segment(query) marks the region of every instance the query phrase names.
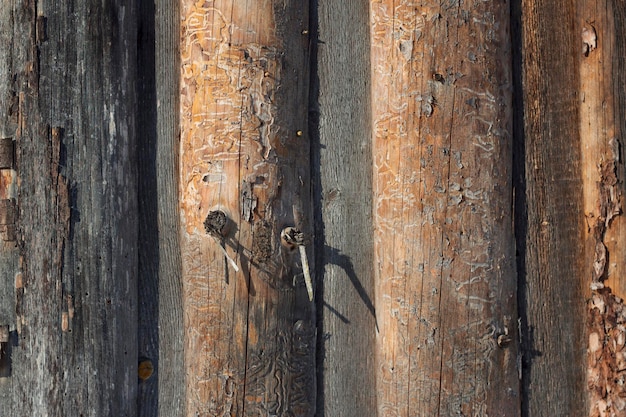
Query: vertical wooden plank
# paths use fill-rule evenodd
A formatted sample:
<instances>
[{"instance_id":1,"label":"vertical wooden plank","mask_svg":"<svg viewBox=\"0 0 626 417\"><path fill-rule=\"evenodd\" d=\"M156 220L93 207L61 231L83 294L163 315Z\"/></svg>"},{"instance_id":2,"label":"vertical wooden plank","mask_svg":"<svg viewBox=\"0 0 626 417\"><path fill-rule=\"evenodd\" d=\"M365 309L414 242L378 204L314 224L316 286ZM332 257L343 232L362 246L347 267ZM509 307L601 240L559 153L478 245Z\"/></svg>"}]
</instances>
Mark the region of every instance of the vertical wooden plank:
<instances>
[{"instance_id":1,"label":"vertical wooden plank","mask_svg":"<svg viewBox=\"0 0 626 417\"><path fill-rule=\"evenodd\" d=\"M576 7L574 3L537 0L523 0L514 7L516 19L520 22L521 66L521 93L523 118L516 133L524 156L523 181L520 185L516 229L520 231L517 242L520 255L520 306L522 325L523 367L523 415L543 415L583 416L587 413L585 389L585 360L586 339L584 334L585 298L589 293L590 271L584 260L585 219L580 217L584 214L579 111L581 96L576 93L579 88L579 58L582 53L581 26L576 24Z\"/></svg>"},{"instance_id":2,"label":"vertical wooden plank","mask_svg":"<svg viewBox=\"0 0 626 417\"><path fill-rule=\"evenodd\" d=\"M376 403L375 370L374 363L376 328L376 312L374 308L372 220L371 107L370 83L369 6L366 0L350 0L337 2L319 2L317 12L319 25L317 61L317 81L319 85L315 105L319 143L315 145L316 201L316 213L317 265L323 297L319 300L318 359L318 414L329 416L356 416L375 415Z\"/></svg>"},{"instance_id":3,"label":"vertical wooden plank","mask_svg":"<svg viewBox=\"0 0 626 417\"><path fill-rule=\"evenodd\" d=\"M511 80L508 2L447 2L371 1L371 11L374 195L374 256L377 317L380 330L377 339L378 414L383 416L520 415L519 403L516 289L511 201L512 181Z\"/></svg>"},{"instance_id":4,"label":"vertical wooden plank","mask_svg":"<svg viewBox=\"0 0 626 417\"><path fill-rule=\"evenodd\" d=\"M17 293L18 339L13 351L12 415L136 416L137 370L137 281L137 194L135 164L135 126L136 16L133 2L27 2L12 3L15 28L27 34L13 74L16 80L17 108L17 150L19 233L21 259Z\"/></svg>"},{"instance_id":5,"label":"vertical wooden plank","mask_svg":"<svg viewBox=\"0 0 626 417\"><path fill-rule=\"evenodd\" d=\"M15 183L16 176L13 167L13 145L17 130L17 101L15 80L13 71L23 65L21 51L27 38L28 27L21 27L14 22L21 17L15 17L12 5L5 2L0 7L0 47L3 51L0 57L0 153L4 162L0 163L0 201L13 201L17 197ZM0 415L12 415L12 402L13 380L11 376L13 369L12 356L16 333L15 278L19 254L13 225L0 225L0 329L8 334L0 335ZM12 240L7 240L6 232L10 227L13 232ZM11 148L10 156L2 150L8 150L8 143ZM10 165L5 162L11 160Z\"/></svg>"},{"instance_id":6,"label":"vertical wooden plank","mask_svg":"<svg viewBox=\"0 0 626 417\"><path fill-rule=\"evenodd\" d=\"M187 415L313 415L315 399L314 366L314 310L302 282L302 273L298 250L281 242L281 229L293 225L310 236L309 146L307 128L308 68L308 36L302 33L308 26L308 3L298 1L280 1L236 0L202 3L182 1L180 199L187 404ZM207 218L218 218L218 211L226 215L226 224L206 223Z\"/></svg>"},{"instance_id":7,"label":"vertical wooden plank","mask_svg":"<svg viewBox=\"0 0 626 417\"><path fill-rule=\"evenodd\" d=\"M624 378L621 374L626 361L623 341L626 337L626 331L622 324L626 315L623 300L626 295L626 281L623 276L626 265L626 220L622 215L625 175L623 146L624 120L624 81L617 74L623 69L624 37L623 30L626 14L622 5L614 2L592 2L583 0L577 3L576 24L580 33L581 49L577 57L580 75L579 82L581 165L583 175L584 213L586 220L584 282L592 288L592 296L588 302L587 333L587 386L589 390L589 416L622 415L626 410Z\"/></svg>"},{"instance_id":8,"label":"vertical wooden plank","mask_svg":"<svg viewBox=\"0 0 626 417\"><path fill-rule=\"evenodd\" d=\"M159 141L164 139L157 134L159 119L157 111L156 51L155 30L156 17L154 1L139 0L137 14L137 82L136 86L138 107L137 118L137 127L138 221L138 239L139 243L138 260L138 374L139 380L137 406L138 416L156 416L159 408L159 380L158 376L160 349L159 329L160 303L159 282L162 277L159 272L160 256L161 228L158 221L160 201L167 207L173 196L164 194L158 186L158 175L163 176L158 168L157 149ZM168 170L169 174L176 168L172 165ZM164 343L163 347L168 350L168 344ZM167 84L167 80L158 80L161 82ZM168 383L164 389L168 392ZM178 56L173 52L172 57Z\"/></svg>"},{"instance_id":9,"label":"vertical wooden plank","mask_svg":"<svg viewBox=\"0 0 626 417\"><path fill-rule=\"evenodd\" d=\"M180 229L178 199L180 128L179 86L180 72L180 3L166 0L156 0L155 33L155 67L157 115L157 141L156 148L157 170L156 175L158 195L159 265L159 357L158 362L159 416L185 415L185 371L183 350L184 340L182 285L182 264L180 250Z\"/></svg>"},{"instance_id":10,"label":"vertical wooden plank","mask_svg":"<svg viewBox=\"0 0 626 417\"><path fill-rule=\"evenodd\" d=\"M615 116L619 114L618 99L618 86L614 85L615 63L615 25L612 2L599 3L583 0L578 3L577 27L580 32L580 50L577 55L580 70L579 83L581 158L584 193L584 211L587 223L586 238L586 263L593 287L597 289L607 286L611 288L615 294L622 297L626 296L626 280L621 279L626 267L626 246L622 244L626 238L626 218L621 215L620 197L621 189L617 179L623 179L623 163L621 155L621 132Z\"/></svg>"}]
</instances>

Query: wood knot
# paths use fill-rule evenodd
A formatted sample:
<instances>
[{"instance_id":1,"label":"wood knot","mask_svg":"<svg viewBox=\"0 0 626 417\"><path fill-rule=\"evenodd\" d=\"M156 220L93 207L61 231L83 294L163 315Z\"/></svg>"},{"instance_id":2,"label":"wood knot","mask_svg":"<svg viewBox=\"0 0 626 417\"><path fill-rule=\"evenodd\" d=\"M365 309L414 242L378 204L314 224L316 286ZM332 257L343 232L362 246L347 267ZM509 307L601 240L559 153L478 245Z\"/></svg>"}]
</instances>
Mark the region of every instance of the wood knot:
<instances>
[{"instance_id":1,"label":"wood knot","mask_svg":"<svg viewBox=\"0 0 626 417\"><path fill-rule=\"evenodd\" d=\"M209 212L204 222L204 226L207 233L215 237L221 238L227 235L228 218L225 213L219 210L215 210Z\"/></svg>"}]
</instances>

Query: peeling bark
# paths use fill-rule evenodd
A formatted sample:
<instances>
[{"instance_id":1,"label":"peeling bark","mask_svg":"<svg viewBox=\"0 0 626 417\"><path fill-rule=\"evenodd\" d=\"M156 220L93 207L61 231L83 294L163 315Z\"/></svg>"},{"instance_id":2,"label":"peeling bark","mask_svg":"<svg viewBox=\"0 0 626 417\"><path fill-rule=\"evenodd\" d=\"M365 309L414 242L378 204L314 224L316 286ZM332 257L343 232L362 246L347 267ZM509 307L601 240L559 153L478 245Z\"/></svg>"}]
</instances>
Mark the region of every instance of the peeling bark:
<instances>
[{"instance_id":1,"label":"peeling bark","mask_svg":"<svg viewBox=\"0 0 626 417\"><path fill-rule=\"evenodd\" d=\"M605 288L594 292L588 303L588 314L587 319L588 327L587 378L588 388L590 392L590 417L616 417L623 416L626 411L626 307L623 300L611 293L610 289Z\"/></svg>"}]
</instances>

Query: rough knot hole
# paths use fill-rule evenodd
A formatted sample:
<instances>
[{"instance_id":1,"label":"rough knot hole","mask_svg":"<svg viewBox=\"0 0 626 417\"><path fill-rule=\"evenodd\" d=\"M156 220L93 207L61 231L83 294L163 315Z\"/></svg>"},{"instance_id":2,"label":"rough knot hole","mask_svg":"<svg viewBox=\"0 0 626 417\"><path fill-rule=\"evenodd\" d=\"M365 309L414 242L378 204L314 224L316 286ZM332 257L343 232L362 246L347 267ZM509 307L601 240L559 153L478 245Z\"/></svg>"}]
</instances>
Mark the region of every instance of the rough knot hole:
<instances>
[{"instance_id":1,"label":"rough knot hole","mask_svg":"<svg viewBox=\"0 0 626 417\"><path fill-rule=\"evenodd\" d=\"M220 238L226 235L226 228L228 221L227 217L224 212L218 210L209 212L204 222L204 226L207 233L213 236Z\"/></svg>"}]
</instances>

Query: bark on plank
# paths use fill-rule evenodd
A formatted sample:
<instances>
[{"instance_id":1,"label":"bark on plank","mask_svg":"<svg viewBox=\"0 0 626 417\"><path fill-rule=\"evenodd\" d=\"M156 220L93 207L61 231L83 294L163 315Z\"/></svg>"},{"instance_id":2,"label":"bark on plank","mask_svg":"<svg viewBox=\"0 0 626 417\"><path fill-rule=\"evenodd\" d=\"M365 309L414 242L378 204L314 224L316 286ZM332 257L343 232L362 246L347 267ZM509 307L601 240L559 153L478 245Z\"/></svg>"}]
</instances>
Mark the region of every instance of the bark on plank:
<instances>
[{"instance_id":1,"label":"bark on plank","mask_svg":"<svg viewBox=\"0 0 626 417\"><path fill-rule=\"evenodd\" d=\"M137 242L136 177L134 169L134 89L136 30L133 4L86 2L71 5L62 1L40 2L28 1L3 4L3 13L9 9L13 45L11 52L12 93L17 100L11 114L17 121L16 142L17 152L20 264L17 273L17 340L12 353L12 374L6 415L25 416L40 415L135 416L137 380L136 306Z\"/></svg>"},{"instance_id":2,"label":"bark on plank","mask_svg":"<svg viewBox=\"0 0 626 417\"><path fill-rule=\"evenodd\" d=\"M158 176L171 175L176 166L158 168L157 148L160 142L169 140L157 134L159 119L157 103L157 85L175 84L176 76L172 73L170 80L156 80L155 2L138 2L137 66L142 69L137 73L137 116L137 133L138 215L138 240L140 244L138 255L138 373L140 383L138 389L138 416L157 416L159 406L159 380L158 376L160 348L169 350L172 343L180 342L180 338L170 337L160 340L159 333L160 299L159 284L162 279L176 279L176 274L170 274L165 278L160 273L159 266L161 262L160 251L163 230L159 222L159 207L172 208L172 200L176 193L164 194L158 186ZM182 384L182 379L176 384L164 384L163 389L168 392ZM164 325L169 333L176 320ZM170 146L170 153L175 154L176 146ZM171 407L175 402L170 400L165 407ZM176 51L169 51L173 56L177 56ZM169 416L178 414L173 409ZM172 91L172 97L177 97L176 92ZM175 213L171 219L177 218Z\"/></svg>"},{"instance_id":3,"label":"bark on plank","mask_svg":"<svg viewBox=\"0 0 626 417\"><path fill-rule=\"evenodd\" d=\"M378 414L399 416L424 415L520 415L517 358L516 284L511 207L511 81L508 3L472 1L445 8L440 2L426 2L417 7L411 2L372 1L371 6L374 169L374 262L376 273L376 307L380 332L377 339Z\"/></svg>"},{"instance_id":4,"label":"bark on plank","mask_svg":"<svg viewBox=\"0 0 626 417\"><path fill-rule=\"evenodd\" d=\"M576 21L580 34L580 50L577 55L580 69L579 83L581 158L584 192L584 211L587 223L586 238L586 263L594 288L609 286L617 296L626 296L626 280L622 279L626 266L626 217L620 215L622 210L620 200L623 193L623 159L620 155L623 141L617 117L620 111L618 102L619 84L614 81L617 61L613 58L616 53L615 18L612 3L608 2L599 3L580 1Z\"/></svg>"},{"instance_id":5,"label":"bark on plank","mask_svg":"<svg viewBox=\"0 0 626 417\"><path fill-rule=\"evenodd\" d=\"M586 340L584 331L585 299L589 294L590 266L585 264L584 245L586 222L582 217L584 210L581 152L582 148L579 118L581 96L576 93L580 86L579 60L582 53L581 25L576 24L576 6L572 3L537 0L525 0L515 4L514 15L519 23L521 54L520 70L521 82L518 86L522 100L516 133L521 146L518 150L525 160L516 192L517 202L516 225L520 255L520 306L522 325L523 367L523 415L543 415L584 416L587 412L585 386L585 358Z\"/></svg>"},{"instance_id":6,"label":"bark on plank","mask_svg":"<svg viewBox=\"0 0 626 417\"><path fill-rule=\"evenodd\" d=\"M298 1L266 2L251 1L223 1L205 4L188 1L182 2L181 95L180 215L181 219L187 415L251 415L255 414L294 415L312 415L314 411L314 310L303 285L298 250L281 244L280 234L283 227L294 226L310 235L309 144L307 139L308 47L308 4ZM222 235L206 233L204 222L210 212L224 212L229 219ZM217 246L224 245L229 257L238 264L238 273Z\"/></svg>"},{"instance_id":7,"label":"bark on plank","mask_svg":"<svg viewBox=\"0 0 626 417\"><path fill-rule=\"evenodd\" d=\"M320 2L317 10L319 26L317 53L319 90L313 102L320 142L315 145L316 207L317 270L320 276L320 288L323 295L318 302L319 327L318 332L318 411L321 415L355 417L375 414L376 396L374 357L375 353L376 321L374 305L372 210L371 108L370 81L369 5L366 0L353 0L336 2Z\"/></svg>"},{"instance_id":8,"label":"bark on plank","mask_svg":"<svg viewBox=\"0 0 626 417\"><path fill-rule=\"evenodd\" d=\"M624 129L624 82L616 76L623 67L624 40L623 27L626 16L622 6L611 2L598 2L582 1L578 2L576 21L581 37L581 48L578 58L580 77L580 137L584 195L584 213L586 220L584 278L592 289L592 296L588 302L587 386L589 390L589 415L594 417L603 415L616 416L626 412L623 370L626 363L623 341L626 337L626 330L623 326L625 312L623 299L626 294L625 265L626 220L623 215L624 175L623 137Z\"/></svg>"}]
</instances>

